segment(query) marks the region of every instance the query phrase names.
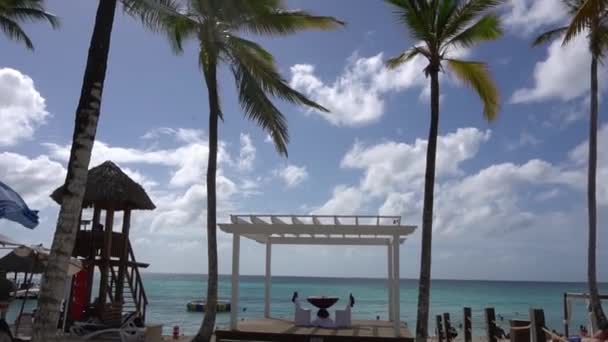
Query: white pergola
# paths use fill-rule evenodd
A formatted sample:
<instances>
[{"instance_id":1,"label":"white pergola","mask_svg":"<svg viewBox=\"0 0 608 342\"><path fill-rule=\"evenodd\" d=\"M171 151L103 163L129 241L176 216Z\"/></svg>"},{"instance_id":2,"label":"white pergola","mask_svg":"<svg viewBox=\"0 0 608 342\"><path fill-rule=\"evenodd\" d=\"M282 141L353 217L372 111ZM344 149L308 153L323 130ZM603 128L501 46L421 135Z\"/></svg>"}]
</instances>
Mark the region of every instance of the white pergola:
<instances>
[{"instance_id":1,"label":"white pergola","mask_svg":"<svg viewBox=\"0 0 608 342\"><path fill-rule=\"evenodd\" d=\"M231 215L231 223L219 224L220 230L233 235L231 313L230 328L236 331L238 319L240 240L241 236L266 245L265 292L265 301L264 314L266 318L270 318L271 284L271 253L273 244L306 245L340 245L363 246L383 246L387 248L388 262L388 311L389 320L394 322L395 335L399 335L400 327L399 254L400 244L405 241L405 236L412 234L417 226L407 225L401 225L401 216L347 216L325 215Z\"/></svg>"}]
</instances>

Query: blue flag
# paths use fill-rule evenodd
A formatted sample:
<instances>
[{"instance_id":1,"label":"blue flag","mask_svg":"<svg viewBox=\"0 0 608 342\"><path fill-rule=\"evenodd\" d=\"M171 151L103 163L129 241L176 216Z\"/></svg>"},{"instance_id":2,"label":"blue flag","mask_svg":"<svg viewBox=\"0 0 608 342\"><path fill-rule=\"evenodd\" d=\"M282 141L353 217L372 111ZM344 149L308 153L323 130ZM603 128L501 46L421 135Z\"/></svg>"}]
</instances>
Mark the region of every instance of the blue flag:
<instances>
[{"instance_id":1,"label":"blue flag","mask_svg":"<svg viewBox=\"0 0 608 342\"><path fill-rule=\"evenodd\" d=\"M30 229L35 228L38 224L38 211L30 210L19 194L0 181L0 218L4 218L21 224Z\"/></svg>"}]
</instances>

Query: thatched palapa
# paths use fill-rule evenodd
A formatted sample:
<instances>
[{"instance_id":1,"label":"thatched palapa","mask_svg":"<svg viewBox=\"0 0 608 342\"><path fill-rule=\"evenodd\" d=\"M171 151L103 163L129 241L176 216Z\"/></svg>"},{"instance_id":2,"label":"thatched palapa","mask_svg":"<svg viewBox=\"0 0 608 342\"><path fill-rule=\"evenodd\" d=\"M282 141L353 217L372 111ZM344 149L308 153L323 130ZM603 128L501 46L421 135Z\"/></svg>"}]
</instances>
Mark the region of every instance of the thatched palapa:
<instances>
[{"instance_id":1,"label":"thatched palapa","mask_svg":"<svg viewBox=\"0 0 608 342\"><path fill-rule=\"evenodd\" d=\"M95 206L102 209L109 209L119 211L130 209L135 209L152 210L156 208L141 185L135 182L128 176L116 165L112 161L107 161L89 170L86 189L83 201L83 208ZM63 185L54 191L51 196L54 201L61 204L64 189Z\"/></svg>"}]
</instances>

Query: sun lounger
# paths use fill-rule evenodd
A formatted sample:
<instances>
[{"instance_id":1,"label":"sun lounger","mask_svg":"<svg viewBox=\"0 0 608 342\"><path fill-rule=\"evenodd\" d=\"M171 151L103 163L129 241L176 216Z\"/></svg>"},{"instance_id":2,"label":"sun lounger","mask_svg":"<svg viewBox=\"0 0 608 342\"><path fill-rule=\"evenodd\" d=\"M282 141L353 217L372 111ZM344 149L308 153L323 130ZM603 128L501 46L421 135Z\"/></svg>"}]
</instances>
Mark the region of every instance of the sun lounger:
<instances>
[{"instance_id":1,"label":"sun lounger","mask_svg":"<svg viewBox=\"0 0 608 342\"><path fill-rule=\"evenodd\" d=\"M145 327L140 327L135 323L138 319L138 313L132 313L125 317L120 327L111 327L101 324L93 322L76 322L70 329L71 335L78 336L83 340L88 340L110 335L118 336L122 342L128 342L143 341L145 336Z\"/></svg>"}]
</instances>

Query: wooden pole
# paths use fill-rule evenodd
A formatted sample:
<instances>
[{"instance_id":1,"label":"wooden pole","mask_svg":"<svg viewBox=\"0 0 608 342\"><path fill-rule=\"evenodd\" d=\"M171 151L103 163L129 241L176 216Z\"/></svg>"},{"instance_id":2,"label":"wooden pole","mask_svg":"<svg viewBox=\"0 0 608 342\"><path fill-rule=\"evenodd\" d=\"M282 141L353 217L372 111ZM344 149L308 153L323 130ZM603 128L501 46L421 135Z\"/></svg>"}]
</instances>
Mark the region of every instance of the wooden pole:
<instances>
[{"instance_id":1,"label":"wooden pole","mask_svg":"<svg viewBox=\"0 0 608 342\"><path fill-rule=\"evenodd\" d=\"M108 290L109 279L108 275L109 270L111 254L113 225L114 213L113 209L106 209L105 231L104 238L104 244L102 248L102 262L100 279L99 294L99 304L104 305L106 301Z\"/></svg>"},{"instance_id":2,"label":"wooden pole","mask_svg":"<svg viewBox=\"0 0 608 342\"><path fill-rule=\"evenodd\" d=\"M564 330L566 338L570 337L569 330L569 319L571 314L568 309L569 308L568 303L568 297L567 293L563 293L563 301L564 321Z\"/></svg>"},{"instance_id":3,"label":"wooden pole","mask_svg":"<svg viewBox=\"0 0 608 342\"><path fill-rule=\"evenodd\" d=\"M442 321L442 317L441 315L437 315L436 318L436 327L438 342L443 342L443 335Z\"/></svg>"},{"instance_id":4,"label":"wooden pole","mask_svg":"<svg viewBox=\"0 0 608 342\"><path fill-rule=\"evenodd\" d=\"M400 242L399 235L394 235L393 238L393 272L394 280L393 278L394 285L393 289L394 315L393 323L395 335L396 337L400 336L400 286L399 263L399 256Z\"/></svg>"},{"instance_id":5,"label":"wooden pole","mask_svg":"<svg viewBox=\"0 0 608 342\"><path fill-rule=\"evenodd\" d=\"M486 308L485 311L486 328L487 332L487 340L490 342L496 342L498 341L496 337L496 332L495 313L494 308Z\"/></svg>"},{"instance_id":6,"label":"wooden pole","mask_svg":"<svg viewBox=\"0 0 608 342\"><path fill-rule=\"evenodd\" d=\"M129 239L131 209L125 209L123 217L122 230L123 247L122 254L120 257L120 260L118 274L118 279L116 284L116 288L115 297L117 303L123 303L123 294L126 270L128 261Z\"/></svg>"},{"instance_id":7,"label":"wooden pole","mask_svg":"<svg viewBox=\"0 0 608 342\"><path fill-rule=\"evenodd\" d=\"M464 320L463 324L464 334L464 341L467 342L472 342L472 319L471 308L469 307L465 307L464 310Z\"/></svg>"},{"instance_id":8,"label":"wooden pole","mask_svg":"<svg viewBox=\"0 0 608 342\"><path fill-rule=\"evenodd\" d=\"M444 322L445 334L446 340L447 342L451 342L452 338L451 333L451 326L450 315L449 313L445 313L443 314Z\"/></svg>"},{"instance_id":9,"label":"wooden pole","mask_svg":"<svg viewBox=\"0 0 608 342\"><path fill-rule=\"evenodd\" d=\"M545 322L544 313L542 309L530 309L531 333L531 342L546 342L546 335L543 329L545 326Z\"/></svg>"},{"instance_id":10,"label":"wooden pole","mask_svg":"<svg viewBox=\"0 0 608 342\"><path fill-rule=\"evenodd\" d=\"M272 245L270 239L266 243L266 262L265 285L265 299L264 314L265 318L270 318L271 304L271 260Z\"/></svg>"},{"instance_id":11,"label":"wooden pole","mask_svg":"<svg viewBox=\"0 0 608 342\"><path fill-rule=\"evenodd\" d=\"M238 296L239 276L240 242L240 235L236 233L233 236L232 271L232 278L231 293L232 291L231 301L230 324L231 330L237 330L238 310Z\"/></svg>"},{"instance_id":12,"label":"wooden pole","mask_svg":"<svg viewBox=\"0 0 608 342\"><path fill-rule=\"evenodd\" d=\"M389 321L392 321L394 319L393 302L393 267L392 250L393 248L390 242L389 242L387 250L388 258L388 299L389 317Z\"/></svg>"}]
</instances>

